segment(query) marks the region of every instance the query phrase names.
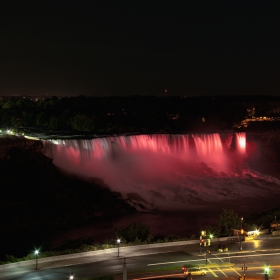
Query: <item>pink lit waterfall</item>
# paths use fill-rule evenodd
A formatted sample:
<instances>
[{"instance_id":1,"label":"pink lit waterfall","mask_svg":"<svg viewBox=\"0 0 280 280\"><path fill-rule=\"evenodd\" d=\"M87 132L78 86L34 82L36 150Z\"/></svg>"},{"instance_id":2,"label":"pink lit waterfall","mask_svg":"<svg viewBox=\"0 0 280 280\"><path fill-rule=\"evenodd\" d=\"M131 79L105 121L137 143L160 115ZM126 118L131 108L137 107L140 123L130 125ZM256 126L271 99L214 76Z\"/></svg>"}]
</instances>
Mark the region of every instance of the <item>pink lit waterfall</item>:
<instances>
[{"instance_id":1,"label":"pink lit waterfall","mask_svg":"<svg viewBox=\"0 0 280 280\"><path fill-rule=\"evenodd\" d=\"M60 168L84 176L101 178L112 190L121 192L124 196L129 193L138 193L148 202L159 207L183 207L196 200L212 201L216 199L237 197L241 194L249 196L252 190L252 178L255 178L254 184L258 184L256 178L260 178L260 185L264 179L257 173L241 167L243 161L246 157L246 133L225 133L221 136L218 132L211 134L181 134L171 135L161 134L120 136L96 138L88 140L84 139L66 140L44 140L44 154L53 159L53 163Z\"/></svg>"}]
</instances>

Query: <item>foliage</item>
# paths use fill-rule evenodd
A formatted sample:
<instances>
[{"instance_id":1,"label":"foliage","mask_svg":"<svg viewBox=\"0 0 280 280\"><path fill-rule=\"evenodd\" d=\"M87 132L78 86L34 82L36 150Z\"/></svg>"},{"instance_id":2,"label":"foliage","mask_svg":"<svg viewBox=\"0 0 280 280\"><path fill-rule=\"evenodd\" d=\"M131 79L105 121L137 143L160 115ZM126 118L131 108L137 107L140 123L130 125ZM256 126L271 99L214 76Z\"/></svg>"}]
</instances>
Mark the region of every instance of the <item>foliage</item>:
<instances>
[{"instance_id":1,"label":"foliage","mask_svg":"<svg viewBox=\"0 0 280 280\"><path fill-rule=\"evenodd\" d=\"M7 99L0 102L0 125L4 126L19 127L30 127L40 129L61 130L74 131L92 132L101 134L124 133L130 133L139 132L143 133L156 132L165 132L170 133L189 130L203 130L207 131L215 129L231 129L234 123L242 120L246 114L246 109L241 101L232 97L228 97L228 100L221 98L196 97L188 98L175 97L169 98L164 98L152 96L144 97L124 97L120 98L116 97L91 97L79 96L77 97L66 97L58 99L57 97L49 98L35 102L29 99L20 97ZM202 116L207 122L201 122Z\"/></svg>"},{"instance_id":2,"label":"foliage","mask_svg":"<svg viewBox=\"0 0 280 280\"><path fill-rule=\"evenodd\" d=\"M148 226L135 222L137 223L134 223L125 228L115 229L115 234L116 238L120 238L124 241L130 243L130 242L134 242L137 244L139 244L144 241L149 242L153 239L153 237Z\"/></svg>"},{"instance_id":3,"label":"foliage","mask_svg":"<svg viewBox=\"0 0 280 280\"><path fill-rule=\"evenodd\" d=\"M218 232L219 236L231 236L232 234L232 229L236 229L240 228L239 219L237 214L232 210L223 209L221 214L219 215L218 224Z\"/></svg>"},{"instance_id":4,"label":"foliage","mask_svg":"<svg viewBox=\"0 0 280 280\"><path fill-rule=\"evenodd\" d=\"M70 122L71 122L72 129L76 130L83 131L87 132L92 131L94 130L94 126L93 119L88 116L87 116L83 114L77 114L72 118Z\"/></svg>"},{"instance_id":5,"label":"foliage","mask_svg":"<svg viewBox=\"0 0 280 280\"><path fill-rule=\"evenodd\" d=\"M6 254L5 257L5 262L10 263L18 261L18 258L14 257L16 256Z\"/></svg>"},{"instance_id":6,"label":"foliage","mask_svg":"<svg viewBox=\"0 0 280 280\"><path fill-rule=\"evenodd\" d=\"M247 218L246 219L246 224L252 225L250 226L253 227L255 226L253 225L258 225L257 228L261 229L270 227L270 223L276 219L277 220L279 220L280 214L280 208L275 208L277 209L272 209L265 211L261 213L256 213L251 215Z\"/></svg>"}]
</instances>

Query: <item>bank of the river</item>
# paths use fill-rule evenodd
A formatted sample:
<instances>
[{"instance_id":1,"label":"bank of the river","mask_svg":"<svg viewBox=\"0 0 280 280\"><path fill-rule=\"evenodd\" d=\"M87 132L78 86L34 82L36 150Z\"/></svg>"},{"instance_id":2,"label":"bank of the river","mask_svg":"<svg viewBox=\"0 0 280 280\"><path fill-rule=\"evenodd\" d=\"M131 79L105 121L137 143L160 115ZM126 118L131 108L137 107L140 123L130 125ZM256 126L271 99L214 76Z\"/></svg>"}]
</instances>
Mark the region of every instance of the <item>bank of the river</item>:
<instances>
[{"instance_id":1,"label":"bank of the river","mask_svg":"<svg viewBox=\"0 0 280 280\"><path fill-rule=\"evenodd\" d=\"M227 209L231 209L246 219L250 214L259 213L268 209L279 207L279 203L280 195L263 198L249 199L245 198L241 200L222 201L205 205L190 207L189 211L173 212L137 213L128 215L108 221L107 220L94 223L84 226L70 228L66 229L48 230L19 230L2 233L1 246L1 251L13 255L24 256L34 251L34 248L40 247L42 251L52 250L63 243L67 240L74 239L86 236L90 236L96 242L102 242L108 239L115 238L114 233L114 229L126 226L134 222L144 223L148 225L153 235L160 235L164 236L173 235L180 237L190 237L193 235L198 237L201 230L205 230L210 225L215 226L218 218L223 208Z\"/></svg>"},{"instance_id":2,"label":"bank of the river","mask_svg":"<svg viewBox=\"0 0 280 280\"><path fill-rule=\"evenodd\" d=\"M98 242L114 237L114 228L125 227L134 222L140 222L149 226L153 235L167 235L171 234L183 237L194 235L198 236L200 231L209 225L215 225L219 215L223 208L233 210L241 216L246 217L251 214L270 209L279 206L280 195L277 191L266 196L260 196L256 193L253 197L241 197L237 199L227 199L209 202L201 201L193 202L186 206L185 211L140 213L128 214L128 212L121 216L109 220L105 218L102 220L89 221L86 225L72 225L54 228L47 226L41 229L31 228L27 230L19 229L8 231L2 231L4 238L1 239L1 246L3 254L17 254L23 256L33 251L35 247L40 247L44 250L53 249L68 239L74 239L83 236L90 236ZM40 215L39 208L48 211L54 206L54 199L47 196L59 187L57 185L54 189L55 180L48 181L52 172L47 172L46 178L39 177L37 182L32 181L36 191L31 190L30 194L35 195L29 197L30 209L30 213L37 214L39 223L48 223L51 217ZM11 169L8 174L3 173L1 179L5 175L10 179L19 178L25 178L17 184L24 196L26 192L25 186L28 186L29 179L38 175L38 171L35 175L33 170L23 169L24 165L21 155L17 161L21 171L25 172L15 172L15 169ZM4 199L1 207L2 223L8 217L12 210L16 209L17 216L11 218L15 226L19 223L18 217L21 212L27 208L24 205L16 208L16 204L10 204L11 208L7 208ZM34 144L39 145L40 141L29 140L21 137L9 137L4 140L8 143L8 148L14 147L16 142L20 148L27 149ZM82 197L89 199L89 206L94 204L89 195L82 195L79 204L62 195L58 195L61 199L61 208L63 205L67 209L81 209L86 207L82 201ZM262 146L254 160L264 160L265 142L270 137L266 132L266 138L259 139L263 146ZM15 190L11 190L11 185L7 184L5 189L2 183L1 188L4 193L8 188L11 192L11 199L20 193ZM93 210L86 208L80 213L83 218ZM73 219L74 217L71 212L65 211L65 218ZM107 213L117 213L118 210L107 208ZM54 213L61 217L60 207ZM30 222L31 215L26 215L26 222ZM273 151L273 141L269 145L270 151ZM72 192L71 199L79 196ZM43 185L47 182L47 188L43 192ZM251 134L249 140L254 142L254 138ZM273 158L277 164L277 153ZM20 174L25 174L26 177L19 177ZM4 144L0 147L4 152ZM42 170L50 170L43 167ZM77 191L81 189L76 186ZM43 198L42 203L39 198ZM268 167L269 163L265 165Z\"/></svg>"}]
</instances>

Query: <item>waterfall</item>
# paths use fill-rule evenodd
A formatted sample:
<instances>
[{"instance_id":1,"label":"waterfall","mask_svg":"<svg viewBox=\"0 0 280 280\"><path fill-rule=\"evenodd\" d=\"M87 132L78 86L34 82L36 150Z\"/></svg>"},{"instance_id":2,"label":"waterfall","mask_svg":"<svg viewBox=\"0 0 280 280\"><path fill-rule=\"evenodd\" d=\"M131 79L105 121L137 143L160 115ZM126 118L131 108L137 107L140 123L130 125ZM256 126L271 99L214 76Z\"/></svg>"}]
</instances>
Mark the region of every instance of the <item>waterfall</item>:
<instances>
[{"instance_id":1,"label":"waterfall","mask_svg":"<svg viewBox=\"0 0 280 280\"><path fill-rule=\"evenodd\" d=\"M243 163L247 156L246 149L246 134L229 132L221 134L217 133L207 134L174 134L170 135L164 134L117 136L103 137L91 139L61 140L43 140L44 154L53 159L53 163L60 168L82 176L102 178L111 189L122 193L124 197L129 193L137 193L148 202L159 207L184 207L194 201L214 201L218 199L228 199L240 196L251 196L257 187L259 193L263 186L264 182L268 181L267 188L275 188L274 184L278 185L278 180L274 178L268 178L263 175L244 167Z\"/></svg>"},{"instance_id":2,"label":"waterfall","mask_svg":"<svg viewBox=\"0 0 280 280\"><path fill-rule=\"evenodd\" d=\"M44 143L46 155L53 157L57 154L65 152L65 153L76 154L82 159L90 158L99 159L109 157L112 155L113 150L119 148L127 152L148 151L152 153L159 153L177 156L182 156L186 159L194 160L195 156L197 160L215 161L217 155L223 157L224 155L224 146L220 136L217 132L213 134L202 134L198 135L184 134L168 135L164 134L144 135L119 136L113 137L96 138L88 140L84 139L76 140L45 140ZM236 133L237 148L239 152L244 153L246 152L246 137L245 133Z\"/></svg>"}]
</instances>

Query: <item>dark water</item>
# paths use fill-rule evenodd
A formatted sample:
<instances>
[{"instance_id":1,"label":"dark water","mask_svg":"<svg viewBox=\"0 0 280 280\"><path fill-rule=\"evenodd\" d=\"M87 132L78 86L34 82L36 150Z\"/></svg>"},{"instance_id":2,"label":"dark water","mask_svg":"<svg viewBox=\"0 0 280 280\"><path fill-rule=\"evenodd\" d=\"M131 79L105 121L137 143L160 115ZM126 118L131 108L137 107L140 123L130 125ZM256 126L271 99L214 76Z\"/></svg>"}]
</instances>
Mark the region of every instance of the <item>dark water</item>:
<instances>
[{"instance_id":1,"label":"dark water","mask_svg":"<svg viewBox=\"0 0 280 280\"><path fill-rule=\"evenodd\" d=\"M49 239L50 245L54 248L62 243L66 239L74 239L83 236L91 236L97 242L101 242L107 239L115 238L114 233L114 229L127 226L135 222L148 225L151 231L154 236L158 234L166 236L173 235L180 237L191 237L192 235L199 237L201 231L206 230L209 226L216 227L219 216L223 209L233 210L239 217L243 217L246 224L246 219L251 215L272 209L279 208L280 194L276 193L269 196L251 197L246 197L228 200L222 200L208 203L204 202L197 204L190 205L188 210L173 212L136 213L111 221L106 221L96 224L89 225L84 227L58 231Z\"/></svg>"},{"instance_id":2,"label":"dark water","mask_svg":"<svg viewBox=\"0 0 280 280\"><path fill-rule=\"evenodd\" d=\"M63 230L56 232L56 233L51 240L52 246L56 246L63 242L66 237L71 238L77 238L84 235L92 236L97 243L105 240L103 239L108 239L115 238L114 234L114 230L117 228L126 227L132 223L137 222L148 225L153 235L157 235L158 234L167 236L171 234L171 235L182 236L180 237L190 236L193 234L199 235L199 231L202 223L203 226L203 220L210 218L208 217L203 217L199 220L194 218L192 214L186 213L172 212L174 213L140 213L129 215L125 217L109 222L103 222L82 227L68 230Z\"/></svg>"},{"instance_id":3,"label":"dark water","mask_svg":"<svg viewBox=\"0 0 280 280\"><path fill-rule=\"evenodd\" d=\"M108 239L114 239L114 229L127 226L135 222L148 225L151 231L154 236L158 234L166 236L171 235L182 237L199 236L201 230L206 230L209 225L215 226L222 209L227 209L234 210L237 214L245 219L252 214L257 213L278 207L279 209L280 193L275 193L270 196L264 197L247 197L230 200L222 200L210 203L203 203L190 205L188 210L176 212L164 212L142 213L137 213L129 215L113 220L109 220L85 226L69 229L50 231L52 230L34 231L36 230L22 231L17 231L6 233L2 231L1 238L1 259L5 254L9 254L21 257L33 252L38 248L42 251L52 250L63 243L66 240L79 238L80 237L89 236L93 238L94 242L102 242Z\"/></svg>"},{"instance_id":4,"label":"dark water","mask_svg":"<svg viewBox=\"0 0 280 280\"><path fill-rule=\"evenodd\" d=\"M114 220L100 222L86 226L60 230L30 230L22 231L2 232L1 247L1 258L6 254L22 257L34 252L35 249L40 248L41 251L53 250L64 242L65 240L74 239L85 236L89 236L93 238L94 242L102 242L108 239L115 239L114 230L117 228L126 227L135 222L148 225L153 235L157 235L158 234L167 236L171 234L182 237L189 236L193 234L198 235L200 230L203 225L204 221L209 220L209 216L194 218L194 213L182 212L159 212L157 213L139 213L133 214Z\"/></svg>"}]
</instances>

